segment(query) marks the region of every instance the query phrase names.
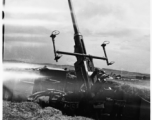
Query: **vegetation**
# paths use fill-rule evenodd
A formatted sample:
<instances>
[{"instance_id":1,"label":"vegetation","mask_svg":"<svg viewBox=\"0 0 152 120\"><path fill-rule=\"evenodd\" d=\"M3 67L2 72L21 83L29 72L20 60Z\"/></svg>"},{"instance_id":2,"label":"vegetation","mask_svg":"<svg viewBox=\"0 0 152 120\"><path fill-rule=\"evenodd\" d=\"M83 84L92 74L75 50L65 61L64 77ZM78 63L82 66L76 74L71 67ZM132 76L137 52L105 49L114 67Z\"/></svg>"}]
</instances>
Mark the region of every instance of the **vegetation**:
<instances>
[{"instance_id":1,"label":"vegetation","mask_svg":"<svg viewBox=\"0 0 152 120\"><path fill-rule=\"evenodd\" d=\"M13 102L4 101L3 104L3 120L91 120L91 119L83 117L78 116L76 117L72 117L63 115L62 112L54 108L50 107L45 107L43 110L37 103L29 102L23 102L19 103Z\"/></svg>"}]
</instances>

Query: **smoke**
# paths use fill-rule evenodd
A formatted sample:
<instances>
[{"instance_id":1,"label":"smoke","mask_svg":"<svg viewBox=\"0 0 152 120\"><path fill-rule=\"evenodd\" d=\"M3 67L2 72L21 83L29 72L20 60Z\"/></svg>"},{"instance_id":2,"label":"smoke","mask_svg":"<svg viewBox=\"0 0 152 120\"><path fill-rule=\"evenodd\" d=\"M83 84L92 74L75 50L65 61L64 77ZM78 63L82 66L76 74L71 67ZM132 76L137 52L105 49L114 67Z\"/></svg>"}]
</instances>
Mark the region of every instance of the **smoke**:
<instances>
[{"instance_id":1,"label":"smoke","mask_svg":"<svg viewBox=\"0 0 152 120\"><path fill-rule=\"evenodd\" d=\"M39 79L43 79L46 77L41 75L40 74L38 71L34 70L36 68L40 66L38 65L23 63L9 62L5 62L3 65L3 86L8 89L11 94L13 94L13 98L11 99L18 100L26 100L27 97L32 94L33 89L34 81Z\"/></svg>"},{"instance_id":2,"label":"smoke","mask_svg":"<svg viewBox=\"0 0 152 120\"><path fill-rule=\"evenodd\" d=\"M50 74L46 75L42 75L39 70L40 68L44 67L44 66L40 64L36 64L20 62L16 61L17 62L11 61L7 61L9 62L4 62L3 67L3 91L5 87L7 89L8 89L11 94L13 94L13 95L12 99L15 101L22 101L27 100L27 99L33 92L42 91L48 89L58 89L62 90L63 88L62 82L59 81L54 78L53 79L53 75L51 76ZM64 71L63 69L59 68L52 68L51 64L50 66L46 66L50 69L55 70ZM64 79L59 75L60 76L57 76L60 80ZM45 82L42 82L43 81Z\"/></svg>"},{"instance_id":3,"label":"smoke","mask_svg":"<svg viewBox=\"0 0 152 120\"><path fill-rule=\"evenodd\" d=\"M39 74L28 72L12 71L4 71L3 74L3 78L4 82L6 80L17 80L18 81L27 80L32 82L34 80L39 78L43 78L44 76L39 75Z\"/></svg>"},{"instance_id":4,"label":"smoke","mask_svg":"<svg viewBox=\"0 0 152 120\"><path fill-rule=\"evenodd\" d=\"M42 65L34 64L25 63L17 62L4 62L3 65L3 69L6 70L11 69L15 71L18 69L22 69L22 70L34 68L39 67Z\"/></svg>"}]
</instances>

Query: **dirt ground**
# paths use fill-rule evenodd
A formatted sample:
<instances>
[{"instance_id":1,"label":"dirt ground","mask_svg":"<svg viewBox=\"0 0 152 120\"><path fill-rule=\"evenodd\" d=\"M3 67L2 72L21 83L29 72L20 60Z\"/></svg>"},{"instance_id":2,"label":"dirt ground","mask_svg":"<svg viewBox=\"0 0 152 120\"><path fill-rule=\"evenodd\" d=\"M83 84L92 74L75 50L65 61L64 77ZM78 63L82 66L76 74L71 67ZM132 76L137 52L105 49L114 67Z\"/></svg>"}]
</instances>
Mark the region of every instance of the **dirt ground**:
<instances>
[{"instance_id":1,"label":"dirt ground","mask_svg":"<svg viewBox=\"0 0 152 120\"><path fill-rule=\"evenodd\" d=\"M92 120L92 119L79 116L72 117L70 116L63 115L61 111L58 110L51 107L47 107L43 109L36 103L30 102L25 102L17 103L13 102L3 101L3 120Z\"/></svg>"}]
</instances>

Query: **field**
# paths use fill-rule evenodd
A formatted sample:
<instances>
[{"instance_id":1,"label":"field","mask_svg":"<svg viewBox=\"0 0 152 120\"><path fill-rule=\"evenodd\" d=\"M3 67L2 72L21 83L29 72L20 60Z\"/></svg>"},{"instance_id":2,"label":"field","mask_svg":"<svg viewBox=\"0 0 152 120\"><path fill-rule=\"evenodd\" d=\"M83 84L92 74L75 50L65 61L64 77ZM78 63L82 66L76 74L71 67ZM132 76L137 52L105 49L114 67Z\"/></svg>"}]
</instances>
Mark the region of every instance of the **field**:
<instances>
[{"instance_id":1,"label":"field","mask_svg":"<svg viewBox=\"0 0 152 120\"><path fill-rule=\"evenodd\" d=\"M31 102L13 102L3 101L3 120L92 120L92 119L86 116L87 117L77 116L71 116L63 115L61 111L56 109L49 106L50 107L41 108L37 103ZM111 85L116 87L114 88L120 91L122 91L126 94L128 94L131 96L137 96L141 97L145 101L147 101L148 105L146 105L146 107L150 107L149 104L150 106L149 100L150 102L150 89L143 85L143 81L142 83L138 82L142 85L137 84L137 82L131 82L114 80L109 80L107 81L114 85ZM149 115L146 115L146 116L150 115L148 110L148 112L146 112ZM142 109L143 106L142 105L140 109ZM144 118L145 120L149 120L150 119L145 119L145 117ZM141 113L145 115L145 112L144 113ZM141 115L139 116L144 116L142 115ZM131 101L132 102L135 100ZM145 104L144 107L145 108ZM147 111L147 109L145 110Z\"/></svg>"},{"instance_id":2,"label":"field","mask_svg":"<svg viewBox=\"0 0 152 120\"><path fill-rule=\"evenodd\" d=\"M3 120L91 120L93 119L77 116L78 117L73 117L67 116L62 114L62 112L56 109L51 107L47 107L43 109L36 103L30 102L20 102L22 103L11 102L3 101Z\"/></svg>"},{"instance_id":3,"label":"field","mask_svg":"<svg viewBox=\"0 0 152 120\"><path fill-rule=\"evenodd\" d=\"M58 120L63 120L67 119L72 120L89 120L88 118L82 117L75 117L67 116L63 115L61 111L55 109L50 107L47 107L43 109L37 104L36 103L22 102L18 103L14 102L10 102L4 101L3 104L3 119L6 120L21 120L25 119L34 120L40 119L38 120L51 120L49 119ZM23 100L24 102L26 100L28 96L32 94L33 84L34 80L40 79L38 78L44 79L44 76L42 76L36 72L35 74L35 69L43 67L44 65L37 64L17 63L12 62L8 64L8 63L4 65L4 84L8 84L10 85L10 80L11 82L11 86L8 87L13 87L12 90L14 90L15 94L17 94L18 98ZM146 107L145 111L147 111L146 116L150 116L150 80L133 79L129 78L125 78L121 79L107 79L107 83L106 81L107 86L110 86L113 90L120 91L117 93L124 93L119 96L119 94L114 94L117 96L122 99L126 99L132 104L136 104L136 98L137 100L141 98L141 103L140 110L142 114L142 115L139 116L145 116L145 112L142 109ZM110 75L112 71L112 73L118 74L123 73L121 74L125 76L126 74L130 73L130 76L138 75L142 75L149 76L151 75L136 73L124 72L116 70L109 70L105 69L106 73ZM67 67L68 68L72 70L73 70L73 67L69 66L65 66L49 65L47 66L53 69L59 69ZM28 81L29 84L22 86L21 81ZM103 93L104 96L107 93ZM132 97L131 99L130 101L130 97ZM53 111L57 111L57 113L55 112ZM143 119L146 120L148 119Z\"/></svg>"}]
</instances>

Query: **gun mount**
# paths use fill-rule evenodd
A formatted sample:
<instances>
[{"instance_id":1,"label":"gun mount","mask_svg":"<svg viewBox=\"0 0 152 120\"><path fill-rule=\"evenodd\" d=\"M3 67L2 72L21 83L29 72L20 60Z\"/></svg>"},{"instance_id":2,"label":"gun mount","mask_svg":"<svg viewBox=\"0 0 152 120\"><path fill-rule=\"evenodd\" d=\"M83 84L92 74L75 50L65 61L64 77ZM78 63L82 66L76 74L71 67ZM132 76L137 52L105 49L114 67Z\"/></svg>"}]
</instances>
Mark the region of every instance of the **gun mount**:
<instances>
[{"instance_id":1,"label":"gun mount","mask_svg":"<svg viewBox=\"0 0 152 120\"><path fill-rule=\"evenodd\" d=\"M108 45L109 43L110 42L106 41L101 45L103 49L105 57L101 57L87 54L85 47L84 40L83 42L83 37L80 32L78 28L74 13L73 8L71 1L72 0L68 0L72 20L74 32L74 38L75 44L74 49L74 53L67 52L61 51L56 50L55 42L55 38L59 33L60 32L56 30L52 32L52 34L50 36L52 39L54 51L55 59L57 63L60 58L61 58L61 54L74 56L78 59L77 60L74 65L75 67L76 74L77 78L82 85L83 82L85 86L87 91L90 91L93 83L95 83L96 80L95 79L90 77L88 73L91 72L92 72L92 75L95 71L95 67L94 66L93 59L97 59L104 60L107 62L107 65L111 65L115 62L109 62L106 52L105 48L107 43Z\"/></svg>"}]
</instances>

